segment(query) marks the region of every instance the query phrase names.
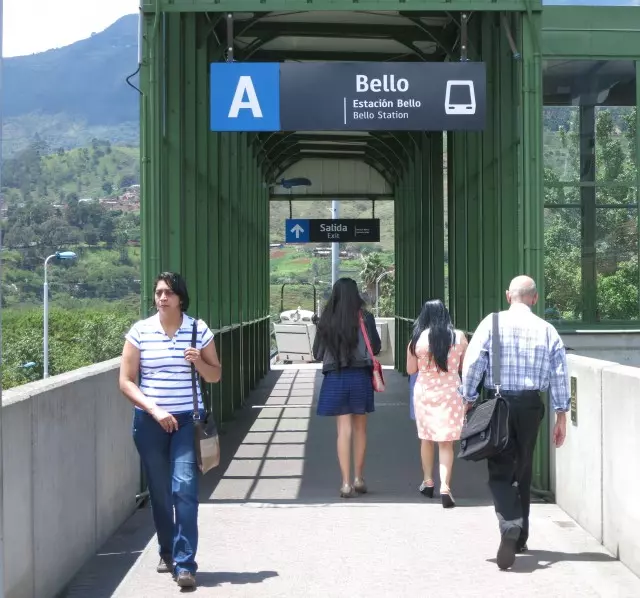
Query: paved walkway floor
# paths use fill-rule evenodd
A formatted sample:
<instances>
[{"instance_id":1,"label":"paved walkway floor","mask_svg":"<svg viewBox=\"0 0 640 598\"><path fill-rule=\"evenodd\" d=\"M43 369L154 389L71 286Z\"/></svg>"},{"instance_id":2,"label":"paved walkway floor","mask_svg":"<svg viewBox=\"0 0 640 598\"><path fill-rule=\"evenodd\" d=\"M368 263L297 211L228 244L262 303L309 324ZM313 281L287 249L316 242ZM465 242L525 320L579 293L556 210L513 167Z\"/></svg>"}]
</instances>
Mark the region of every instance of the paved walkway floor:
<instances>
[{"instance_id":1,"label":"paved walkway floor","mask_svg":"<svg viewBox=\"0 0 640 598\"><path fill-rule=\"evenodd\" d=\"M205 477L201 490L198 595L229 598L405 598L568 597L637 598L640 594L640 580L555 505L540 503L532 505L530 552L518 556L512 571L501 572L494 562L499 537L495 516L486 487L485 465L455 461L452 488L459 507L444 511L438 499L428 500L417 492L421 477L418 442L414 425L408 416L408 379L388 370L388 390L376 398L376 413L370 417L367 477L370 494L346 501L338 498L339 477L335 452L335 425L332 419L315 417L312 403L322 376L312 368L273 370L251 397L248 405L223 437L221 468ZM121 598L169 597L182 593L168 575L156 574L157 552L149 510L140 509L83 569L64 597Z\"/></svg>"}]
</instances>

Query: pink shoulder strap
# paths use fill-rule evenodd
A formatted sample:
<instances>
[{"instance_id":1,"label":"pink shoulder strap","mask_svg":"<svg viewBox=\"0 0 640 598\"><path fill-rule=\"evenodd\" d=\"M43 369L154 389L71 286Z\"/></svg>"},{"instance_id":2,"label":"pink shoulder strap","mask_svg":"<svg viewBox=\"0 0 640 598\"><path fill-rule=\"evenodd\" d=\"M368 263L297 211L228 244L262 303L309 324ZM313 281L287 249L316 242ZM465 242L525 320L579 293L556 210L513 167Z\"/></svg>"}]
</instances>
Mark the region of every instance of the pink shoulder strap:
<instances>
[{"instance_id":1,"label":"pink shoulder strap","mask_svg":"<svg viewBox=\"0 0 640 598\"><path fill-rule=\"evenodd\" d=\"M363 317L360 311L359 316L360 328L362 332L365 342L368 351L372 359L374 358L368 335Z\"/></svg>"}]
</instances>

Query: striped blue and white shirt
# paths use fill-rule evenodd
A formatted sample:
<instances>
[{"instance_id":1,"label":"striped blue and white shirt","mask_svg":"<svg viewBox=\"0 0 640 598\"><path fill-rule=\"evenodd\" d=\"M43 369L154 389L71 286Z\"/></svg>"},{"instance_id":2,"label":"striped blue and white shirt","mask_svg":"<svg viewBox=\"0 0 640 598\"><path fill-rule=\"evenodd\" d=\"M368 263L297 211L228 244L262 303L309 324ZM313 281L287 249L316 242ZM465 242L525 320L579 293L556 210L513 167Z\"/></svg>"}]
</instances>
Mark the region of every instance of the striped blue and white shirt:
<instances>
[{"instance_id":1,"label":"striped blue and white shirt","mask_svg":"<svg viewBox=\"0 0 640 598\"><path fill-rule=\"evenodd\" d=\"M191 366L184 356L185 350L191 346L193 319L184 313L182 324L173 338L168 337L161 325L158 314L149 318L136 322L125 336L126 340L140 350L140 388L144 395L153 400L157 406L172 414L193 410L193 400L191 374ZM213 341L214 335L205 323L199 320L197 326L197 335L196 348L201 350ZM199 409L203 408L202 397L198 375L196 379Z\"/></svg>"},{"instance_id":2,"label":"striped blue and white shirt","mask_svg":"<svg viewBox=\"0 0 640 598\"><path fill-rule=\"evenodd\" d=\"M570 407L570 391L567 365L564 345L556 329L550 324L537 316L525 304L513 304L508 311L504 311L499 314L501 377L501 390L508 391L538 390L543 392L550 388L551 401L554 411L568 411ZM489 315L480 323L471 340L464 359L462 382L462 392L465 400L470 402L478 399L478 386L486 372L484 387L495 389L492 372L491 340L492 336L492 315Z\"/></svg>"}]
</instances>

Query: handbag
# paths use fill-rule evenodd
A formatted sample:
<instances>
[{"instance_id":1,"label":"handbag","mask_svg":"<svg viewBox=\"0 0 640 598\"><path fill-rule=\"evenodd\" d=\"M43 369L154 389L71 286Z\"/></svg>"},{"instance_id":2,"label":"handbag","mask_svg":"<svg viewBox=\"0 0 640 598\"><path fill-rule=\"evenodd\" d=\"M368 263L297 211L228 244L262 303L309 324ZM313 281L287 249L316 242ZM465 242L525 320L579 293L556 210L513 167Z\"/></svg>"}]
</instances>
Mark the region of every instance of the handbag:
<instances>
[{"instance_id":1,"label":"handbag","mask_svg":"<svg viewBox=\"0 0 640 598\"><path fill-rule=\"evenodd\" d=\"M492 370L495 393L491 398L473 407L467 412L461 433L459 458L470 461L478 461L496 456L505 449L510 439L509 420L509 405L500 393L501 380L500 375L500 343L498 313L493 313L493 329L491 345L492 353Z\"/></svg>"},{"instance_id":2,"label":"handbag","mask_svg":"<svg viewBox=\"0 0 640 598\"><path fill-rule=\"evenodd\" d=\"M359 317L360 326L368 352L372 360L373 364L372 380L374 391L379 392L383 392L385 389L385 383L381 364L376 358L373 353L364 321L362 314L360 312Z\"/></svg>"},{"instance_id":3,"label":"handbag","mask_svg":"<svg viewBox=\"0 0 640 598\"><path fill-rule=\"evenodd\" d=\"M206 409L204 419L201 418L198 407L197 377L195 365L191 363L192 388L193 402L193 419L195 435L195 451L199 470L204 474L210 470L218 466L220 461L220 451L218 434L215 421L211 414ZM197 340L197 322L194 318L192 332L191 347L195 348Z\"/></svg>"}]
</instances>

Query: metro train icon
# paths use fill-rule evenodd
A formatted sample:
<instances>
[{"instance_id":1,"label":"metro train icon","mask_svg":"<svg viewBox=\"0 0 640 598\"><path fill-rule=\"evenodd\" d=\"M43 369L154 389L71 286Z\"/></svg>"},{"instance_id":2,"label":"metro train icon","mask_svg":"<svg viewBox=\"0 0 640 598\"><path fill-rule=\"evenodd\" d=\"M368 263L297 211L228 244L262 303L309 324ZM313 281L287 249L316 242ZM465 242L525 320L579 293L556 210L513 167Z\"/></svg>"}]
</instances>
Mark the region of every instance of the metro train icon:
<instances>
[{"instance_id":1,"label":"metro train icon","mask_svg":"<svg viewBox=\"0 0 640 598\"><path fill-rule=\"evenodd\" d=\"M474 82L470 80L449 80L447 83L445 101L445 112L449 115L474 115L476 111L476 102Z\"/></svg>"}]
</instances>

